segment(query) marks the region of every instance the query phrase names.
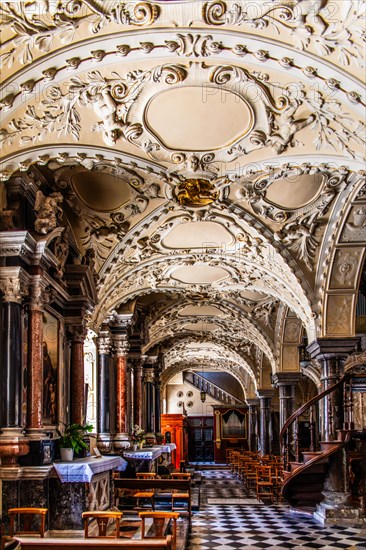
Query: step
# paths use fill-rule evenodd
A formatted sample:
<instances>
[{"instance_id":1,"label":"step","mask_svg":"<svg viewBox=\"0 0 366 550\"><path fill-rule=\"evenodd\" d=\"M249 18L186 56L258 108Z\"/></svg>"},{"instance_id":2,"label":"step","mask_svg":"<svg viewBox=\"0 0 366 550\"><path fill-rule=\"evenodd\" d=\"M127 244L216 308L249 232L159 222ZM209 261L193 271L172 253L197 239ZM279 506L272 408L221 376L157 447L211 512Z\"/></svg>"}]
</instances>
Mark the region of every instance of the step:
<instances>
[{"instance_id":1,"label":"step","mask_svg":"<svg viewBox=\"0 0 366 550\"><path fill-rule=\"evenodd\" d=\"M308 451L307 451L302 452L303 458L303 459L305 463L311 460L316 457L320 457L324 454L323 453L322 451L313 451L315 452ZM324 462L328 462L328 458L324 458ZM322 462L320 460L316 462L318 463Z\"/></svg>"},{"instance_id":2,"label":"step","mask_svg":"<svg viewBox=\"0 0 366 550\"><path fill-rule=\"evenodd\" d=\"M333 440L335 441L323 442L320 443L321 449L324 452L329 450L342 444L342 441L338 440Z\"/></svg>"}]
</instances>

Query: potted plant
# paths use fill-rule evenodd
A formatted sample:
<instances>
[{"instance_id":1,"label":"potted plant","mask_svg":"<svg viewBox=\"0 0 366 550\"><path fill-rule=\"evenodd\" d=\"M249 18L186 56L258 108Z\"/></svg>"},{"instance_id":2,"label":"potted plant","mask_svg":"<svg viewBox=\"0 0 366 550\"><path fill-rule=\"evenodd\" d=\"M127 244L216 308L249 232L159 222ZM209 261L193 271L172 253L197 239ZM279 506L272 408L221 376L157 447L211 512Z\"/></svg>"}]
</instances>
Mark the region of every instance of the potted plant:
<instances>
[{"instance_id":1,"label":"potted plant","mask_svg":"<svg viewBox=\"0 0 366 550\"><path fill-rule=\"evenodd\" d=\"M86 449L87 445L84 440L85 434L93 430L93 426L90 424L82 425L77 423L65 424L63 422L64 429L63 434L60 430L56 429L56 432L59 437L59 443L61 458L61 460L66 461L72 461L73 459L74 453L78 453L84 449Z\"/></svg>"},{"instance_id":2,"label":"potted plant","mask_svg":"<svg viewBox=\"0 0 366 550\"><path fill-rule=\"evenodd\" d=\"M130 441L131 441L133 450L137 450L138 445L141 448L145 439L145 432L140 426L136 425L134 425L133 429L129 435Z\"/></svg>"}]
</instances>

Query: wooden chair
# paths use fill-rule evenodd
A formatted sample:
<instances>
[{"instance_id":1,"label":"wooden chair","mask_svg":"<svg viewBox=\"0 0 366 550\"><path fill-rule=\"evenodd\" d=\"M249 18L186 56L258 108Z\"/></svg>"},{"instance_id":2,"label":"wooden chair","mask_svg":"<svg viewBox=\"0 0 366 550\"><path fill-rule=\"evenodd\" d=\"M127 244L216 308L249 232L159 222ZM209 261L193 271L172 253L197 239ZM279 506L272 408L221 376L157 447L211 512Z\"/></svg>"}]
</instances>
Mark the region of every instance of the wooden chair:
<instances>
[{"instance_id":1,"label":"wooden chair","mask_svg":"<svg viewBox=\"0 0 366 550\"><path fill-rule=\"evenodd\" d=\"M39 508L24 507L20 508L9 508L8 513L10 520L9 533L12 538L14 534L21 535L30 535L39 534L43 539L45 531L45 524L46 516L48 509L46 508ZM40 523L39 528L31 529L33 520L38 516L40 517ZM20 531L20 524L22 518L24 526L24 531ZM18 518L17 527L15 522L16 516Z\"/></svg>"},{"instance_id":2,"label":"wooden chair","mask_svg":"<svg viewBox=\"0 0 366 550\"><path fill-rule=\"evenodd\" d=\"M271 466L256 466L256 494L257 500L261 500L262 497L267 498L265 497L270 497L273 504L274 500L274 494L272 477L271 470Z\"/></svg>"},{"instance_id":3,"label":"wooden chair","mask_svg":"<svg viewBox=\"0 0 366 550\"><path fill-rule=\"evenodd\" d=\"M152 510L155 510L155 491L153 490L147 490L143 491L138 491L132 496L137 499L137 506L140 506L140 500L142 499L146 499L150 500ZM141 473L136 473L136 478L139 479L155 479L157 478L157 474L153 472L139 472Z\"/></svg>"},{"instance_id":4,"label":"wooden chair","mask_svg":"<svg viewBox=\"0 0 366 550\"><path fill-rule=\"evenodd\" d=\"M172 511L177 510L182 510L182 508L177 508L176 504L175 506L175 501L182 500L186 500L189 509L190 505L190 496L189 492L180 492L177 490L172 490ZM191 474L187 473L172 472L171 476L173 480L174 479L188 480L191 478Z\"/></svg>"},{"instance_id":5,"label":"wooden chair","mask_svg":"<svg viewBox=\"0 0 366 550\"><path fill-rule=\"evenodd\" d=\"M84 526L84 538L98 538L102 537L107 538L120 538L120 523L123 513L114 511L88 511L82 513L82 517ZM98 534L93 535L89 536L89 520L95 520L96 520L98 527ZM108 524L110 520L115 520L115 529L111 535L107 535L107 530Z\"/></svg>"},{"instance_id":6,"label":"wooden chair","mask_svg":"<svg viewBox=\"0 0 366 550\"><path fill-rule=\"evenodd\" d=\"M175 550L176 549L177 527L177 520L180 514L178 512L152 511L142 511L144 512L139 512L139 516L142 520L142 527L141 525L142 536L141 534L142 539L149 538L164 538L164 526L166 520L173 520L172 541L172 549ZM148 518L152 518L154 523L155 533L154 537L149 536L149 537L146 536L145 521Z\"/></svg>"}]
</instances>

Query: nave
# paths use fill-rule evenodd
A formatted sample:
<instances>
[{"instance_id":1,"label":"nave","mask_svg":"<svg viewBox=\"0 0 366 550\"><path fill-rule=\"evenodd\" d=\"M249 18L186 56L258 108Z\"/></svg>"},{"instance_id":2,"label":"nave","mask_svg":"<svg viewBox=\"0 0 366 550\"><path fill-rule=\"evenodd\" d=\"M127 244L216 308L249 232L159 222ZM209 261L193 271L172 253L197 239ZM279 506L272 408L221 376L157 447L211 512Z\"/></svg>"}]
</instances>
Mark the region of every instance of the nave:
<instances>
[{"instance_id":1,"label":"nave","mask_svg":"<svg viewBox=\"0 0 366 550\"><path fill-rule=\"evenodd\" d=\"M258 502L253 494L248 495L240 481L227 469L219 469L213 464L211 469L202 471L201 500L200 511L194 514L188 546L188 550L232 550L236 549L245 550L261 549L282 550L308 550L312 549L333 550L342 548L347 550L366 549L366 529L349 526L322 526L311 517L305 514L291 514L286 503L271 504Z\"/></svg>"}]
</instances>

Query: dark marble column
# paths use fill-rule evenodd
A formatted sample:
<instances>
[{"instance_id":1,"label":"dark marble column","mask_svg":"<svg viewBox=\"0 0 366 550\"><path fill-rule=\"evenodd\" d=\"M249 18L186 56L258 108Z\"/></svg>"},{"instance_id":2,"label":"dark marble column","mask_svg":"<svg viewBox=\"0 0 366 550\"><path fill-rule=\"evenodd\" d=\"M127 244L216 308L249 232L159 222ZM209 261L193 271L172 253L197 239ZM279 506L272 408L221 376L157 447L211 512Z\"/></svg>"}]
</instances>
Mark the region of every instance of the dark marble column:
<instances>
[{"instance_id":1,"label":"dark marble column","mask_svg":"<svg viewBox=\"0 0 366 550\"><path fill-rule=\"evenodd\" d=\"M155 433L160 433L161 431L161 387L160 374L158 374L156 379L155 382Z\"/></svg>"},{"instance_id":2,"label":"dark marble column","mask_svg":"<svg viewBox=\"0 0 366 550\"><path fill-rule=\"evenodd\" d=\"M154 370L153 366L149 365L144 367L143 372L143 379L144 397L143 401L144 405L143 418L143 426L147 434L151 434L155 432L155 409L154 402L155 398L154 391Z\"/></svg>"},{"instance_id":3,"label":"dark marble column","mask_svg":"<svg viewBox=\"0 0 366 550\"><path fill-rule=\"evenodd\" d=\"M348 449L346 445L329 457L327 472L323 490L324 500L318 505L315 517L324 523L335 523L341 520L352 520L357 511L349 506L350 488L349 479ZM322 391L333 385L342 377L344 370L343 366L345 358L357 349L359 338L335 339L324 338L312 342L307 349L310 354L311 358L315 358L321 363L321 371ZM323 399L323 407L321 423L321 449L326 451L329 443L339 441L342 435L343 421L343 388L342 385Z\"/></svg>"},{"instance_id":4,"label":"dark marble column","mask_svg":"<svg viewBox=\"0 0 366 550\"><path fill-rule=\"evenodd\" d=\"M102 326L97 339L97 347L98 351L97 364L97 378L98 382L97 391L97 421L98 443L98 447L104 448L106 444L108 450L111 436L111 410L110 381L110 366L112 342L111 338L111 334L107 326Z\"/></svg>"},{"instance_id":5,"label":"dark marble column","mask_svg":"<svg viewBox=\"0 0 366 550\"><path fill-rule=\"evenodd\" d=\"M246 401L248 405L249 409L248 422L248 446L250 451L254 452L258 450L258 406L259 402L258 399L247 399Z\"/></svg>"},{"instance_id":6,"label":"dark marble column","mask_svg":"<svg viewBox=\"0 0 366 550\"><path fill-rule=\"evenodd\" d=\"M278 372L272 376L275 387L279 389L280 421L280 430L281 430L287 419L292 415L295 410L295 386L300 379L301 374L298 372Z\"/></svg>"},{"instance_id":7,"label":"dark marble column","mask_svg":"<svg viewBox=\"0 0 366 550\"><path fill-rule=\"evenodd\" d=\"M260 451L262 455L271 454L271 438L270 440L271 432L271 401L274 394L274 390L266 389L259 389L257 392L257 397L258 395L260 405L259 416L259 424L260 428L259 441Z\"/></svg>"},{"instance_id":8,"label":"dark marble column","mask_svg":"<svg viewBox=\"0 0 366 550\"><path fill-rule=\"evenodd\" d=\"M321 376L322 386L321 391L325 390L336 383L344 374L343 364L346 357L356 349L358 344L359 338L337 339L330 339L324 338L312 342L307 348L311 357L320 362L321 366ZM343 429L343 414L344 410L343 403L343 389L340 387L333 392L327 395L323 400L323 405L321 413L321 423L320 430L322 441L331 441L336 440L338 436L337 431Z\"/></svg>"},{"instance_id":9,"label":"dark marble column","mask_svg":"<svg viewBox=\"0 0 366 550\"><path fill-rule=\"evenodd\" d=\"M42 427L43 387L43 378L44 380L43 367L43 308L45 296L45 286L42 275L37 275L32 277L32 281L30 287L30 301L28 319L28 376L27 399L27 434L30 439L41 439L44 435ZM54 422L57 422L55 417Z\"/></svg>"},{"instance_id":10,"label":"dark marble column","mask_svg":"<svg viewBox=\"0 0 366 550\"><path fill-rule=\"evenodd\" d=\"M70 379L70 395L71 405L70 418L72 423L76 423L85 424L85 391L84 368L84 342L86 334L84 326L80 324L81 325L73 325L68 327L69 335L71 343Z\"/></svg>"},{"instance_id":11,"label":"dark marble column","mask_svg":"<svg viewBox=\"0 0 366 550\"><path fill-rule=\"evenodd\" d=\"M143 369L142 365L145 358L143 355L141 359L136 361L133 365L133 374L134 380L133 384L134 396L134 405L133 409L134 417L134 424L142 427L142 373Z\"/></svg>"},{"instance_id":12,"label":"dark marble column","mask_svg":"<svg viewBox=\"0 0 366 550\"><path fill-rule=\"evenodd\" d=\"M127 396L127 355L129 346L127 334L123 333L124 334L115 334L113 337L113 344L115 352L116 360L116 428L115 445L118 449L127 446L128 438L128 413L129 415Z\"/></svg>"},{"instance_id":13,"label":"dark marble column","mask_svg":"<svg viewBox=\"0 0 366 550\"><path fill-rule=\"evenodd\" d=\"M21 302L25 292L24 280L22 280L20 268L2 268L0 272L0 290L3 294L2 298L0 334L0 425L1 429L0 442L0 457L2 466L11 466L16 464L17 457L25 455L29 452L28 439L22 435L22 334L21 327L22 309Z\"/></svg>"}]
</instances>

